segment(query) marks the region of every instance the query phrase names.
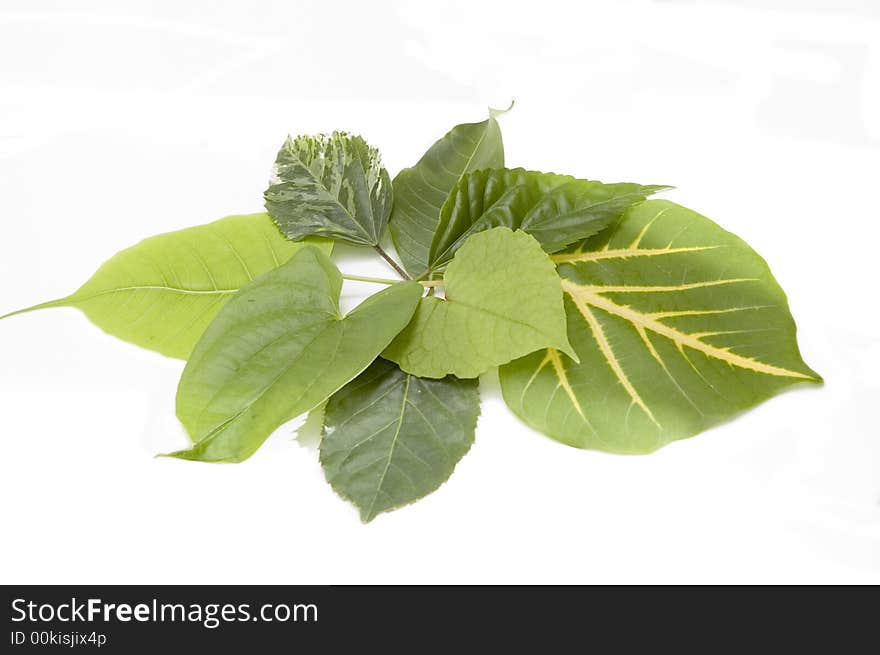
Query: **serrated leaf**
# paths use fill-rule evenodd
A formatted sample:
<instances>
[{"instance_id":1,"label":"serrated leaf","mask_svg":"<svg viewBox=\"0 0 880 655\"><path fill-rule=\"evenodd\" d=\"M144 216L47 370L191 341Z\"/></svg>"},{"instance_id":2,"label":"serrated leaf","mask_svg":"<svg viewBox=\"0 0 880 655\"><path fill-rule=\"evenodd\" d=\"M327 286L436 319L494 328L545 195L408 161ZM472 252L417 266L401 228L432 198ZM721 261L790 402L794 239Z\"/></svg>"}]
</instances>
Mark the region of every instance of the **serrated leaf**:
<instances>
[{"instance_id":1,"label":"serrated leaf","mask_svg":"<svg viewBox=\"0 0 880 655\"><path fill-rule=\"evenodd\" d=\"M206 461L238 462L248 458L279 425L313 408L365 369L410 319L421 294L421 287L415 282L400 282L365 300L343 319L338 308L342 277L327 255L312 246L295 253L289 262L242 288L222 309L195 348L182 375L177 395L177 414L195 444L191 449L171 454L179 458Z\"/></svg>"},{"instance_id":2,"label":"serrated leaf","mask_svg":"<svg viewBox=\"0 0 880 655\"><path fill-rule=\"evenodd\" d=\"M356 505L363 521L368 522L380 513L401 507L434 491L449 478L458 462L472 446L479 409L479 392L476 380L460 380L450 376L441 380L423 379L404 373L394 364L379 358L358 377L332 396L326 408L320 458L327 479L336 492Z\"/></svg>"},{"instance_id":3,"label":"serrated leaf","mask_svg":"<svg viewBox=\"0 0 880 655\"><path fill-rule=\"evenodd\" d=\"M171 357L185 359L219 310L245 284L286 262L303 245L288 240L279 232L266 213L227 217L211 223L151 237L113 256L76 292L67 297L38 305L9 315L53 307L74 307L83 311L90 321L106 332L123 340ZM309 243L321 246L328 254L332 248L332 242L321 239L309 239Z\"/></svg>"},{"instance_id":4,"label":"serrated leaf","mask_svg":"<svg viewBox=\"0 0 880 655\"><path fill-rule=\"evenodd\" d=\"M459 247L473 234L497 226L523 230L535 237L546 251L551 253L599 232L621 216L630 206L667 187L654 185L646 186L630 183L609 184L550 173L544 173L519 168L476 171L463 176L444 203L429 252L429 270L436 271L450 261Z\"/></svg>"},{"instance_id":5,"label":"serrated leaf","mask_svg":"<svg viewBox=\"0 0 880 655\"><path fill-rule=\"evenodd\" d=\"M422 299L411 322L384 352L383 356L399 364L404 371L420 377L441 378L449 374L462 378L476 377L491 368L539 349L550 347L573 353L567 339L561 289L553 263L534 238L523 232L500 227L474 235L462 246L449 266L444 279L446 300L428 296Z\"/></svg>"},{"instance_id":6,"label":"serrated leaf","mask_svg":"<svg viewBox=\"0 0 880 655\"><path fill-rule=\"evenodd\" d=\"M501 112L492 111L488 119L482 122L457 125L442 138L435 142L414 166L403 170L395 177L393 182L394 206L390 222L390 231L395 248L406 270L416 279L427 270L430 245L440 217L440 211L449 193L465 173L484 168L499 168L504 166L504 152L501 132L496 118Z\"/></svg>"},{"instance_id":7,"label":"serrated leaf","mask_svg":"<svg viewBox=\"0 0 880 655\"><path fill-rule=\"evenodd\" d=\"M585 242L580 248L556 256L565 293L570 339L580 359L579 365L553 349L535 353L500 368L503 397L514 412L533 428L569 445L623 453L647 453L675 440L692 436L800 382L818 382L821 378L802 361L796 341L796 329L784 294L762 258L743 241L697 213L668 201L649 201L630 210L614 228Z\"/></svg>"},{"instance_id":8,"label":"serrated leaf","mask_svg":"<svg viewBox=\"0 0 880 655\"><path fill-rule=\"evenodd\" d=\"M266 208L283 233L296 240L313 235L346 241L356 244L374 246L378 244L385 230L392 207L392 187L387 171L382 167L378 150L369 146L361 137L335 132L329 135L289 137L277 155L272 182L265 193Z\"/></svg>"}]
</instances>

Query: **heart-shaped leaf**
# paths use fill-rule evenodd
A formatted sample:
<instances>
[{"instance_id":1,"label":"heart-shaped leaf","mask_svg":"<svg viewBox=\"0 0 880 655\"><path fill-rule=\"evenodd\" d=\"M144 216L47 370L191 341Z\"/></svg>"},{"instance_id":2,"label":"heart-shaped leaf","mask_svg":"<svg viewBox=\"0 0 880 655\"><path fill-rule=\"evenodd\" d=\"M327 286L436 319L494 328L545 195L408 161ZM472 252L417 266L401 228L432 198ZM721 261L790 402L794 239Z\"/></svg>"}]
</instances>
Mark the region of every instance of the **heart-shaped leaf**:
<instances>
[{"instance_id":1,"label":"heart-shaped leaf","mask_svg":"<svg viewBox=\"0 0 880 655\"><path fill-rule=\"evenodd\" d=\"M412 502L434 491L449 478L458 462L472 445L479 408L479 394L476 380L460 380L450 376L441 380L422 379L402 372L396 365L380 358L359 376L331 397L326 407L320 457L327 479L337 493L350 500L359 508L362 520L368 522L379 514Z\"/></svg>"},{"instance_id":2,"label":"heart-shaped leaf","mask_svg":"<svg viewBox=\"0 0 880 655\"><path fill-rule=\"evenodd\" d=\"M227 217L209 224L154 236L118 253L109 260L77 291L69 296L11 314L53 307L75 307L83 311L92 322L106 332L121 339L175 358L186 359L214 316L241 287L286 261L303 246L288 240L280 233L266 213ZM319 245L329 254L333 242L321 239L310 239L308 243Z\"/></svg>"},{"instance_id":3,"label":"heart-shaped leaf","mask_svg":"<svg viewBox=\"0 0 880 655\"><path fill-rule=\"evenodd\" d=\"M290 238L296 240L313 235L373 246L378 244L385 230L392 207L392 187L387 171L382 167L379 153L360 137L334 131L332 135L304 136L287 139L277 156L272 182L265 194L266 208L281 230Z\"/></svg>"},{"instance_id":4,"label":"heart-shaped leaf","mask_svg":"<svg viewBox=\"0 0 880 655\"><path fill-rule=\"evenodd\" d=\"M343 319L338 308L342 277L328 257L315 247L303 248L286 264L241 289L219 313L194 350L182 375L177 396L177 414L195 443L192 448L172 455L192 460L238 462L247 458L283 423L315 407L367 367L409 321L421 295L421 287L413 282L398 283L364 301Z\"/></svg>"},{"instance_id":5,"label":"heart-shaped leaf","mask_svg":"<svg viewBox=\"0 0 880 655\"><path fill-rule=\"evenodd\" d=\"M743 241L697 213L668 201L649 201L630 210L614 228L557 257L566 299L569 337L579 357L579 365L553 349L538 352L501 367L500 376L504 398L513 411L534 428L568 445L624 453L646 453L677 439L692 436L800 382L817 382L821 379L803 361L798 350L795 325L784 294L761 257Z\"/></svg>"},{"instance_id":6,"label":"heart-shaped leaf","mask_svg":"<svg viewBox=\"0 0 880 655\"><path fill-rule=\"evenodd\" d=\"M433 271L441 269L450 261L459 247L473 234L497 226L520 229L534 236L546 251L551 253L599 232L621 216L631 206L667 186L646 186L630 183L609 184L550 173L542 173L519 168L476 171L463 176L444 203L430 249L429 268Z\"/></svg>"},{"instance_id":7,"label":"heart-shaped leaf","mask_svg":"<svg viewBox=\"0 0 880 655\"><path fill-rule=\"evenodd\" d=\"M539 349L550 347L573 353L567 339L561 289L553 263L534 238L523 232L500 227L476 234L457 252L444 277L446 300L428 296L422 299L411 322L382 354L387 358L398 363L404 371L420 377L441 378L449 374L462 378L476 377L491 368Z\"/></svg>"},{"instance_id":8,"label":"heart-shaped leaf","mask_svg":"<svg viewBox=\"0 0 880 655\"><path fill-rule=\"evenodd\" d=\"M489 119L481 122L457 125L429 148L415 166L402 170L393 180L394 207L390 220L390 231L395 248L406 270L416 279L427 270L430 245L440 217L440 210L449 193L465 173L484 168L499 168L504 166L504 151L501 133L496 117L504 112L491 109Z\"/></svg>"}]
</instances>

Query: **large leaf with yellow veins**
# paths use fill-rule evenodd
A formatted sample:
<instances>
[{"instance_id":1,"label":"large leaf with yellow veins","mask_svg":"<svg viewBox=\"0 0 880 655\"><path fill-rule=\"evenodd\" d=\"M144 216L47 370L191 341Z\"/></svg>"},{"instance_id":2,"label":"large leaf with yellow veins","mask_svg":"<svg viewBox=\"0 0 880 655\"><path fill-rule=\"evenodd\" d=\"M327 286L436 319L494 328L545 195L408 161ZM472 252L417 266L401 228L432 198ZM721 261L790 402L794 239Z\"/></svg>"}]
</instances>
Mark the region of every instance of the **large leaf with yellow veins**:
<instances>
[{"instance_id":1,"label":"large leaf with yellow veins","mask_svg":"<svg viewBox=\"0 0 880 655\"><path fill-rule=\"evenodd\" d=\"M802 360L797 346L795 326L784 294L761 257L743 241L697 213L668 201L648 201L631 209L616 226L582 244L578 249L555 256L565 297L569 337L581 363L550 348L502 366L500 374L505 402L530 426L568 445L624 453L647 453L677 439L689 437L748 408L797 383L822 381Z\"/></svg>"},{"instance_id":2,"label":"large leaf with yellow veins","mask_svg":"<svg viewBox=\"0 0 880 655\"><path fill-rule=\"evenodd\" d=\"M514 232L504 227L497 227L474 235L462 246L447 269L444 279L446 300L429 296L422 299L412 320L383 353L384 357L398 363L403 371L420 377L441 378L449 374L462 378L476 377L491 368L540 349L551 347L574 354L566 336L566 321L559 282L552 261L533 237L521 231Z\"/></svg>"}]
</instances>

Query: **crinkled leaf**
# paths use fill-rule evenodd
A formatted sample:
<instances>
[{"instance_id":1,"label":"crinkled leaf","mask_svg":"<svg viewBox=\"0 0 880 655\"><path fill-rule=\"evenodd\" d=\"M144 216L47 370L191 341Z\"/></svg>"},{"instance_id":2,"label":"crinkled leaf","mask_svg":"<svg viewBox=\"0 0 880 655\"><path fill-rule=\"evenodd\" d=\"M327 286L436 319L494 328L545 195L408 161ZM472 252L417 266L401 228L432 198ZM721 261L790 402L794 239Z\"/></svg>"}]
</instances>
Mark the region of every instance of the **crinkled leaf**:
<instances>
[{"instance_id":1,"label":"crinkled leaf","mask_svg":"<svg viewBox=\"0 0 880 655\"><path fill-rule=\"evenodd\" d=\"M377 245L383 234L392 208L392 191L389 176L382 166L378 151L370 147L361 137L335 132L331 135L288 137L277 156L272 183L265 193L266 208L281 230L292 240L315 235L363 245Z\"/></svg>"},{"instance_id":2,"label":"crinkled leaf","mask_svg":"<svg viewBox=\"0 0 880 655\"><path fill-rule=\"evenodd\" d=\"M534 428L568 445L624 453L646 453L677 439L692 436L800 382L821 380L801 359L796 339L796 329L784 294L761 257L743 241L697 213L667 201L649 201L630 210L614 228L584 243L579 249L556 256L566 298L569 337L580 359L579 365L553 349L538 352L501 367L500 376L504 398L513 411Z\"/></svg>"},{"instance_id":3,"label":"crinkled leaf","mask_svg":"<svg viewBox=\"0 0 880 655\"><path fill-rule=\"evenodd\" d=\"M523 230L535 237L546 251L551 253L599 232L621 216L630 206L667 187L620 183L609 184L550 173L542 173L518 168L476 171L463 176L444 203L430 249L429 266L431 270L438 270L451 260L458 248L473 234L497 226Z\"/></svg>"},{"instance_id":4,"label":"crinkled leaf","mask_svg":"<svg viewBox=\"0 0 880 655\"><path fill-rule=\"evenodd\" d=\"M363 521L369 521L379 514L412 502L434 491L449 478L458 462L472 445L479 408L479 396L477 380L461 380L451 377L438 380L423 379L404 373L394 364L379 358L359 376L331 397L326 408L320 457L327 479L337 493L353 502L359 509Z\"/></svg>"},{"instance_id":5,"label":"crinkled leaf","mask_svg":"<svg viewBox=\"0 0 880 655\"><path fill-rule=\"evenodd\" d=\"M240 288L262 274L280 266L302 247L302 243L294 243L283 236L265 213L250 215L230 216L208 224L154 236L118 253L105 263L78 291L67 297L35 306L21 312L52 307L75 307L83 311L94 324L113 336L171 357L186 359L214 316ZM308 243L319 244L329 254L333 243L322 239L310 239Z\"/></svg>"},{"instance_id":6,"label":"crinkled leaf","mask_svg":"<svg viewBox=\"0 0 880 655\"><path fill-rule=\"evenodd\" d=\"M338 308L342 277L328 257L316 248L308 247L295 254L288 263L242 288L219 313L194 350L182 375L177 396L177 413L195 444L190 450L173 453L176 457L193 460L238 462L248 458L277 427L298 415L311 410L367 367L409 320L421 295L421 286L412 282L398 283L364 301L343 319Z\"/></svg>"},{"instance_id":7,"label":"crinkled leaf","mask_svg":"<svg viewBox=\"0 0 880 655\"><path fill-rule=\"evenodd\" d=\"M390 222L390 231L395 248L406 270L414 277L419 277L428 268L428 255L433 236L439 220L441 208L449 193L465 173L484 168L499 168L504 166L504 151L501 133L496 116L504 112L490 111L489 119L481 122L456 125L442 138L434 143L414 166L403 170L395 177L393 182L394 206Z\"/></svg>"},{"instance_id":8,"label":"crinkled leaf","mask_svg":"<svg viewBox=\"0 0 880 655\"><path fill-rule=\"evenodd\" d=\"M476 377L490 368L539 349L550 347L573 353L566 337L565 316L558 276L553 263L534 238L523 232L500 227L474 235L457 253L444 276L446 300L428 296L422 299L411 322L384 352L383 356L398 363L404 371L422 377L441 378L451 373L461 378Z\"/></svg>"}]
</instances>

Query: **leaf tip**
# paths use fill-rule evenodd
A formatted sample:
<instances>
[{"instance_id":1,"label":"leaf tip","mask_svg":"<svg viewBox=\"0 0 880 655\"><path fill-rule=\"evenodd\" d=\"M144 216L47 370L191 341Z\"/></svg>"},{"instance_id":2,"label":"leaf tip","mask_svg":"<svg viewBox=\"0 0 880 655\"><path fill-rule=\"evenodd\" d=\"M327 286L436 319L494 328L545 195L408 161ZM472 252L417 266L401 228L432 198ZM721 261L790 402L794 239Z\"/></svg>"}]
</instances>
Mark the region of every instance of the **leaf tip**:
<instances>
[{"instance_id":1,"label":"leaf tip","mask_svg":"<svg viewBox=\"0 0 880 655\"><path fill-rule=\"evenodd\" d=\"M567 327L563 327L563 334L558 340L557 345L552 347L566 355L576 363L580 365L580 360L579 356L571 344L567 332ZM567 325L564 322L563 326Z\"/></svg>"},{"instance_id":2,"label":"leaf tip","mask_svg":"<svg viewBox=\"0 0 880 655\"><path fill-rule=\"evenodd\" d=\"M1 315L0 316L0 320L27 313L49 308L62 307L71 301L71 297L67 297L42 303L29 307L17 310Z\"/></svg>"},{"instance_id":3,"label":"leaf tip","mask_svg":"<svg viewBox=\"0 0 880 655\"><path fill-rule=\"evenodd\" d=\"M171 458L188 461L210 463L242 463L247 457L240 454L236 453L223 457L205 457L198 449L198 443L193 448L185 450L181 450L168 453L162 453L155 455L155 458Z\"/></svg>"},{"instance_id":4,"label":"leaf tip","mask_svg":"<svg viewBox=\"0 0 880 655\"><path fill-rule=\"evenodd\" d=\"M491 107L488 108L489 115L491 119L496 119L501 116L512 110L515 104L515 99L511 99L511 101L506 109L498 109Z\"/></svg>"},{"instance_id":5,"label":"leaf tip","mask_svg":"<svg viewBox=\"0 0 880 655\"><path fill-rule=\"evenodd\" d=\"M153 457L156 459L163 459L167 458L180 459L188 459L183 455L188 451L172 451L174 452L162 453L158 453Z\"/></svg>"},{"instance_id":6,"label":"leaf tip","mask_svg":"<svg viewBox=\"0 0 880 655\"><path fill-rule=\"evenodd\" d=\"M677 188L672 185L648 185L644 187L648 195L670 190L674 190Z\"/></svg>"},{"instance_id":7,"label":"leaf tip","mask_svg":"<svg viewBox=\"0 0 880 655\"><path fill-rule=\"evenodd\" d=\"M581 363L579 356L570 343L566 342L565 347L560 348L561 351L570 358L577 364Z\"/></svg>"}]
</instances>

